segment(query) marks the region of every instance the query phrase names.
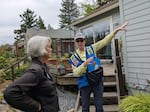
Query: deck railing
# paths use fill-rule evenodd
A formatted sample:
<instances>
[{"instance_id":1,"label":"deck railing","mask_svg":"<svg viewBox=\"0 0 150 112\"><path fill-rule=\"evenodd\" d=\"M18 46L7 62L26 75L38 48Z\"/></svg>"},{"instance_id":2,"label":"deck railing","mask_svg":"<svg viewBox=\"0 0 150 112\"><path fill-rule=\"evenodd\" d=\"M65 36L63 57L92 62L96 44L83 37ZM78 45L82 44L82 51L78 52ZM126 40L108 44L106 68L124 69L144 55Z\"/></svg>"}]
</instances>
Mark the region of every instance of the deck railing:
<instances>
[{"instance_id":1,"label":"deck railing","mask_svg":"<svg viewBox=\"0 0 150 112\"><path fill-rule=\"evenodd\" d=\"M20 63L26 59L27 57L28 56L24 56L24 57L15 62L10 66L4 69L3 71L6 72L7 70L11 70L11 73L12 81L16 80L15 79L15 72L14 71L17 66L19 68L20 67Z\"/></svg>"}]
</instances>

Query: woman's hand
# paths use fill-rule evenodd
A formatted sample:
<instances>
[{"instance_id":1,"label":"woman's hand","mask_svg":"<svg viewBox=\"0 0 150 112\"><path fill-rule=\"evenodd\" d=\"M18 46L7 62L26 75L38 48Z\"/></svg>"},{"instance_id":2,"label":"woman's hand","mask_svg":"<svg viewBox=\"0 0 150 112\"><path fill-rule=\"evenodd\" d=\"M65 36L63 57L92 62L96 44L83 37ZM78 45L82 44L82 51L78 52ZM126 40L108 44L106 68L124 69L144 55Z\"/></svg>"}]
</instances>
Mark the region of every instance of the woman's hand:
<instances>
[{"instance_id":1,"label":"woman's hand","mask_svg":"<svg viewBox=\"0 0 150 112\"><path fill-rule=\"evenodd\" d=\"M91 57L87 59L83 64L85 67L93 60L93 57Z\"/></svg>"},{"instance_id":2,"label":"woman's hand","mask_svg":"<svg viewBox=\"0 0 150 112\"><path fill-rule=\"evenodd\" d=\"M126 31L125 27L128 25L128 22L125 22L124 24L114 30L114 34L115 34L119 31L122 30Z\"/></svg>"}]
</instances>

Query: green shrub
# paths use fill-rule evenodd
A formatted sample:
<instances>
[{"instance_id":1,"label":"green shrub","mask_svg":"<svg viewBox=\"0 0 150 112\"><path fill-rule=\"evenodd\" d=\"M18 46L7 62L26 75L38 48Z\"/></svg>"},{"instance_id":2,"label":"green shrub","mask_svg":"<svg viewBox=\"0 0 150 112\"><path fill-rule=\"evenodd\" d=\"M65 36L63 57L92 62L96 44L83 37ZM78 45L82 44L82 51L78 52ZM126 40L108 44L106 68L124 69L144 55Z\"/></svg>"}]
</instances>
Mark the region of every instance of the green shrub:
<instances>
[{"instance_id":1,"label":"green shrub","mask_svg":"<svg viewBox=\"0 0 150 112\"><path fill-rule=\"evenodd\" d=\"M142 93L138 92L140 93L136 93L132 96L129 96L121 100L120 104L119 105L119 110L122 112L150 112L150 94L146 93Z\"/></svg>"},{"instance_id":2,"label":"green shrub","mask_svg":"<svg viewBox=\"0 0 150 112\"><path fill-rule=\"evenodd\" d=\"M5 78L5 74L1 69L0 71L0 83L3 83Z\"/></svg>"},{"instance_id":3,"label":"green shrub","mask_svg":"<svg viewBox=\"0 0 150 112\"><path fill-rule=\"evenodd\" d=\"M4 93L0 92L0 100L3 100L4 99L3 94Z\"/></svg>"},{"instance_id":4,"label":"green shrub","mask_svg":"<svg viewBox=\"0 0 150 112\"><path fill-rule=\"evenodd\" d=\"M14 71L14 74L15 78L18 77L20 77L27 68L28 67L28 63L25 64L24 63L21 67L20 65L20 68L16 68ZM5 79L8 80L12 80L12 77L11 70L8 70L4 73L6 73Z\"/></svg>"}]
</instances>

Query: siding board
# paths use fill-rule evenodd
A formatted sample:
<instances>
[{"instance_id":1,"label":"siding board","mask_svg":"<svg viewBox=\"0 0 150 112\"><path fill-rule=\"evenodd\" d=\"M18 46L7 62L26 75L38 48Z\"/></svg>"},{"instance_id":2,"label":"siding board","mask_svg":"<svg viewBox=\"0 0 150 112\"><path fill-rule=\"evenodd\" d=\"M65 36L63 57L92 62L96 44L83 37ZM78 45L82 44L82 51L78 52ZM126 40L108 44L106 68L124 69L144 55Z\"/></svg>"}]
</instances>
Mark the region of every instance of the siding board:
<instances>
[{"instance_id":1,"label":"siding board","mask_svg":"<svg viewBox=\"0 0 150 112\"><path fill-rule=\"evenodd\" d=\"M129 73L133 73L142 75L143 74L147 74L147 76L150 72L150 69L142 68L134 68L134 69L129 67L129 69L128 67Z\"/></svg>"},{"instance_id":2,"label":"siding board","mask_svg":"<svg viewBox=\"0 0 150 112\"><path fill-rule=\"evenodd\" d=\"M127 30L129 31L126 33L127 38L129 36L137 35L141 34L150 33L150 27L146 27L146 28L131 30Z\"/></svg>"},{"instance_id":3,"label":"siding board","mask_svg":"<svg viewBox=\"0 0 150 112\"><path fill-rule=\"evenodd\" d=\"M141 22L134 24L128 26L128 31L136 29L140 29L148 27L150 28L150 18L149 20Z\"/></svg>"},{"instance_id":4,"label":"siding board","mask_svg":"<svg viewBox=\"0 0 150 112\"><path fill-rule=\"evenodd\" d=\"M127 21L131 19L137 18L142 16L146 16L150 14L150 8L144 8L146 9L133 13L135 14L131 14L125 15L125 20Z\"/></svg>"},{"instance_id":5,"label":"siding board","mask_svg":"<svg viewBox=\"0 0 150 112\"><path fill-rule=\"evenodd\" d=\"M130 3L136 1L134 0L122 0L124 5L128 5Z\"/></svg>"},{"instance_id":6,"label":"siding board","mask_svg":"<svg viewBox=\"0 0 150 112\"><path fill-rule=\"evenodd\" d=\"M145 52L147 51L139 52L128 52L127 55L129 57L150 57L150 49L149 51Z\"/></svg>"},{"instance_id":7,"label":"siding board","mask_svg":"<svg viewBox=\"0 0 150 112\"><path fill-rule=\"evenodd\" d=\"M140 16L137 18L132 19L129 21L129 25L140 23L145 21L149 21L150 19L150 13L149 15L141 16Z\"/></svg>"},{"instance_id":8,"label":"siding board","mask_svg":"<svg viewBox=\"0 0 150 112\"><path fill-rule=\"evenodd\" d=\"M129 87L133 87L133 85L138 83L138 79L137 78L133 78L129 77L129 80L128 78L129 83L131 86Z\"/></svg>"},{"instance_id":9,"label":"siding board","mask_svg":"<svg viewBox=\"0 0 150 112\"><path fill-rule=\"evenodd\" d=\"M148 80L146 79L150 79L150 75L146 75L144 74L142 75L138 75L138 78Z\"/></svg>"},{"instance_id":10,"label":"siding board","mask_svg":"<svg viewBox=\"0 0 150 112\"><path fill-rule=\"evenodd\" d=\"M133 46L127 47L127 52L137 52L146 51L150 52L150 46L146 45L148 46Z\"/></svg>"},{"instance_id":11,"label":"siding board","mask_svg":"<svg viewBox=\"0 0 150 112\"><path fill-rule=\"evenodd\" d=\"M140 76L139 79L139 83L138 81L139 85L143 86L142 85L146 85L147 83L145 79L140 79ZM146 86L142 87L144 88Z\"/></svg>"},{"instance_id":12,"label":"siding board","mask_svg":"<svg viewBox=\"0 0 150 112\"><path fill-rule=\"evenodd\" d=\"M137 6L142 4L149 3L150 1L148 0L133 0L135 1L128 3L130 4L124 4L124 10L127 10L133 7L137 7Z\"/></svg>"},{"instance_id":13,"label":"siding board","mask_svg":"<svg viewBox=\"0 0 150 112\"><path fill-rule=\"evenodd\" d=\"M135 84L134 80L135 81L136 78L138 81L138 83L136 80L136 84L141 85L146 85L147 83L147 81L145 80L150 79L150 76L148 75L141 74L143 75L139 74L136 74L132 73L131 74L129 78L131 79L130 82L132 85L132 87L134 83Z\"/></svg>"},{"instance_id":14,"label":"siding board","mask_svg":"<svg viewBox=\"0 0 150 112\"><path fill-rule=\"evenodd\" d=\"M128 63L134 63L132 62L139 63L150 63L150 57L143 57L139 58L138 56L138 58L134 57L128 57L128 61L127 59Z\"/></svg>"},{"instance_id":15,"label":"siding board","mask_svg":"<svg viewBox=\"0 0 150 112\"><path fill-rule=\"evenodd\" d=\"M124 14L126 15L133 14L136 12L143 10L147 8L150 8L150 2L145 2L141 4L140 4L135 7L136 6L132 6L132 8L124 10Z\"/></svg>"},{"instance_id":16,"label":"siding board","mask_svg":"<svg viewBox=\"0 0 150 112\"><path fill-rule=\"evenodd\" d=\"M130 41L127 43L127 47L132 46L144 46L148 45L149 47L150 43L150 39L146 39L144 40L140 40L134 41ZM144 50L144 49L143 48L143 50Z\"/></svg>"},{"instance_id":17,"label":"siding board","mask_svg":"<svg viewBox=\"0 0 150 112\"><path fill-rule=\"evenodd\" d=\"M128 67L133 68L145 68L150 69L150 63L129 63Z\"/></svg>"},{"instance_id":18,"label":"siding board","mask_svg":"<svg viewBox=\"0 0 150 112\"><path fill-rule=\"evenodd\" d=\"M149 39L150 41L150 33L145 33L143 34L135 35L127 37L126 40L127 42L132 41L140 40Z\"/></svg>"}]
</instances>

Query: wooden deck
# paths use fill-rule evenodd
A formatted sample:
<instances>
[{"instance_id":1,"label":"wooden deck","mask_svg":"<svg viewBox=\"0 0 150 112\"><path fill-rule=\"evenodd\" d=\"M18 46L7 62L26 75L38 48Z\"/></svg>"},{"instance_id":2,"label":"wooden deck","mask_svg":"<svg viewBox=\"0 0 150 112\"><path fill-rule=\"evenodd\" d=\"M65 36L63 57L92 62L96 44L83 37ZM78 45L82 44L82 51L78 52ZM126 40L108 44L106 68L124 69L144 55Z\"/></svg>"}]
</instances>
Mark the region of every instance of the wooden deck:
<instances>
[{"instance_id":1,"label":"wooden deck","mask_svg":"<svg viewBox=\"0 0 150 112\"><path fill-rule=\"evenodd\" d=\"M73 73L68 73L68 74L60 76L61 75L53 75L55 79L57 84L62 85L77 85L77 76L73 75ZM114 66L115 65L110 63L108 64L104 64L102 65L104 70L104 76L111 75L115 75L114 70L115 72Z\"/></svg>"},{"instance_id":2,"label":"wooden deck","mask_svg":"<svg viewBox=\"0 0 150 112\"><path fill-rule=\"evenodd\" d=\"M62 76L54 75L53 75L55 79L57 84L62 85L77 85L77 76L74 76L73 73L69 73L67 74Z\"/></svg>"},{"instance_id":3,"label":"wooden deck","mask_svg":"<svg viewBox=\"0 0 150 112\"><path fill-rule=\"evenodd\" d=\"M114 80L116 80L115 76L116 78L115 68L114 64L110 63L106 63L102 64L104 71L104 75L105 79L104 84L105 87L116 87L116 81ZM73 75L73 73L68 73L68 74L60 76L61 75L54 75L55 79L56 79L56 83L63 86L68 85L77 85L77 76ZM103 105L104 111L105 112L118 112L118 106L117 104L109 104L107 105ZM75 104L75 112L81 112L82 108L82 105L80 103L81 98L78 92L78 96ZM117 100L118 95L117 97L117 92L111 91L113 92L109 91L111 92L104 92L104 98L109 99L111 99L111 97L116 98L117 101L118 99ZM90 107L90 112L95 112L95 107L96 106L92 105ZM110 103L110 101L108 102Z\"/></svg>"}]
</instances>

